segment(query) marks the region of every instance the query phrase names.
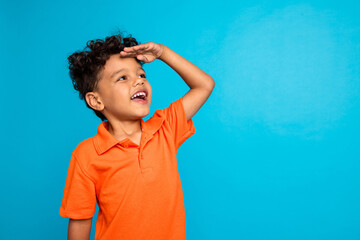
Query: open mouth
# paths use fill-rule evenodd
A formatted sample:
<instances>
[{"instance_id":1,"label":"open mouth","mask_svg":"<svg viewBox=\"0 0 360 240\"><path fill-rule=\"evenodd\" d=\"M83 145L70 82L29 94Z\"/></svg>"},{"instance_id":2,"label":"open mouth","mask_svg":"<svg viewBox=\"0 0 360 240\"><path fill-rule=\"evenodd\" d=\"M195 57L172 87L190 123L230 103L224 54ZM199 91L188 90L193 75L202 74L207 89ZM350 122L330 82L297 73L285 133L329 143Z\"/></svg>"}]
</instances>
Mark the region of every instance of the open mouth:
<instances>
[{"instance_id":1,"label":"open mouth","mask_svg":"<svg viewBox=\"0 0 360 240\"><path fill-rule=\"evenodd\" d=\"M143 103L143 104L148 102L147 97L147 92L145 91L140 91L136 93L131 97L131 100L139 103Z\"/></svg>"}]
</instances>

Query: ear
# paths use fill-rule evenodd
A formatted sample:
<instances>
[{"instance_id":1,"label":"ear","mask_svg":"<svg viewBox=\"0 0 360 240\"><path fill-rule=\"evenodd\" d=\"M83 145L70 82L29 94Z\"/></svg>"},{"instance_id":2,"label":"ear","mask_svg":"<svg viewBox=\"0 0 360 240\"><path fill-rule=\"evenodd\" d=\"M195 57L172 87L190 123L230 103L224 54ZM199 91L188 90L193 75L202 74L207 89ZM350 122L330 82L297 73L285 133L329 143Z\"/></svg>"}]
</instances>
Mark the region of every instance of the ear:
<instances>
[{"instance_id":1,"label":"ear","mask_svg":"<svg viewBox=\"0 0 360 240\"><path fill-rule=\"evenodd\" d=\"M95 92L88 92L85 97L85 99L89 106L95 110L100 111L102 111L104 109L104 105L101 100L100 96Z\"/></svg>"}]
</instances>

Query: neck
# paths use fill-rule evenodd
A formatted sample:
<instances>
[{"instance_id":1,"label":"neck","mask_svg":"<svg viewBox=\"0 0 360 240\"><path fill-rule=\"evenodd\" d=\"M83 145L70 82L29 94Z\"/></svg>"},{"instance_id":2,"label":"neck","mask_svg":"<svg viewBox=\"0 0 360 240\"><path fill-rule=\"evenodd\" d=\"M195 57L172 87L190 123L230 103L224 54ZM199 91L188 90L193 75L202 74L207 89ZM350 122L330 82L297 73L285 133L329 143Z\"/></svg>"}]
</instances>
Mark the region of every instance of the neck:
<instances>
[{"instance_id":1,"label":"neck","mask_svg":"<svg viewBox=\"0 0 360 240\"><path fill-rule=\"evenodd\" d=\"M126 137L128 136L132 136L139 133L140 132L142 132L141 127L141 119L136 119L138 120L120 121L114 121L108 122L108 131L115 137L119 139L120 138Z\"/></svg>"}]
</instances>

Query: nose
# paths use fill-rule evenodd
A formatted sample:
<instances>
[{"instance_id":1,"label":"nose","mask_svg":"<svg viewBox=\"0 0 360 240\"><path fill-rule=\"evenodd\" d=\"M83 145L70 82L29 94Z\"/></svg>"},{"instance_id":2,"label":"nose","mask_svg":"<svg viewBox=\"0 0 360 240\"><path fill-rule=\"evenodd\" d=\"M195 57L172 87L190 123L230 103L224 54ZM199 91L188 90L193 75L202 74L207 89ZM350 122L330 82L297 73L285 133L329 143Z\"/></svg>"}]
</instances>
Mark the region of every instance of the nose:
<instances>
[{"instance_id":1,"label":"nose","mask_svg":"<svg viewBox=\"0 0 360 240\"><path fill-rule=\"evenodd\" d=\"M134 84L135 86L139 84L139 85L143 85L145 80L143 79L145 78L137 78L134 80Z\"/></svg>"}]
</instances>

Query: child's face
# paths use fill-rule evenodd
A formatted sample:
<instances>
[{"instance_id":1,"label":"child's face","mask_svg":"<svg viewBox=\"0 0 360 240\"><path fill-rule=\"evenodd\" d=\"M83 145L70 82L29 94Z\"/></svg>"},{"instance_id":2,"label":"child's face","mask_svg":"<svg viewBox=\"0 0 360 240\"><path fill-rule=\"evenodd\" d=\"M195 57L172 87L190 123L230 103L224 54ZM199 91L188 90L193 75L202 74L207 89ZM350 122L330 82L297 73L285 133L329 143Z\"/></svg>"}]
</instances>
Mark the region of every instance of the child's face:
<instances>
[{"instance_id":1,"label":"child's face","mask_svg":"<svg viewBox=\"0 0 360 240\"><path fill-rule=\"evenodd\" d=\"M102 112L110 122L112 119L123 120L134 120L142 118L149 114L152 94L152 88L146 78L145 72L135 58L126 57L120 57L120 54L115 54L108 59L101 73L99 74L100 78L97 91L102 101ZM147 93L145 104L138 99L132 101L131 98L138 90L145 90Z\"/></svg>"}]
</instances>

